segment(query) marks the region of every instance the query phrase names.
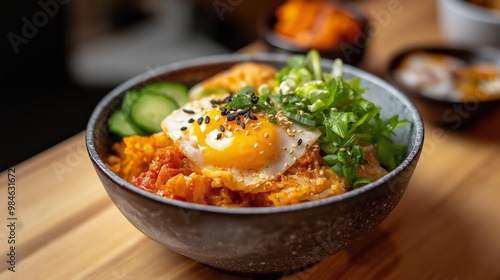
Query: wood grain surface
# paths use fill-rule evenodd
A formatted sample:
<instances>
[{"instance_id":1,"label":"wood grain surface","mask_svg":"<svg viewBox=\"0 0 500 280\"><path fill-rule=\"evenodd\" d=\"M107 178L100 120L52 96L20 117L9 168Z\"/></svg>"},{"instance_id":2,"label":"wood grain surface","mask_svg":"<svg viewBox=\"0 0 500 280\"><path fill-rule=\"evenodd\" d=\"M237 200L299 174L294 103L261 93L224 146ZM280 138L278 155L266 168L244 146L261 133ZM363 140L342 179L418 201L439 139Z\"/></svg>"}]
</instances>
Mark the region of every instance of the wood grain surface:
<instances>
[{"instance_id":1,"label":"wood grain surface","mask_svg":"<svg viewBox=\"0 0 500 280\"><path fill-rule=\"evenodd\" d=\"M496 110L468 129L449 130L426 123L425 143L421 158L407 191L398 206L376 230L349 248L302 272L282 277L282 279L473 279L500 279L500 110ZM226 274L177 254L147 238L130 224L111 202L92 167L86 151L83 132L14 167L16 178L16 245L16 273L8 270L9 237L7 201L7 170L0 175L0 279L200 279L207 280L244 278ZM416 44L441 42L435 10L435 1L429 0L411 1L373 0L358 2L368 14L381 15L397 2L403 8L380 23L380 30L373 34L361 67L382 76L384 67L396 50ZM243 51L266 51L263 44L257 42Z\"/></svg>"}]
</instances>

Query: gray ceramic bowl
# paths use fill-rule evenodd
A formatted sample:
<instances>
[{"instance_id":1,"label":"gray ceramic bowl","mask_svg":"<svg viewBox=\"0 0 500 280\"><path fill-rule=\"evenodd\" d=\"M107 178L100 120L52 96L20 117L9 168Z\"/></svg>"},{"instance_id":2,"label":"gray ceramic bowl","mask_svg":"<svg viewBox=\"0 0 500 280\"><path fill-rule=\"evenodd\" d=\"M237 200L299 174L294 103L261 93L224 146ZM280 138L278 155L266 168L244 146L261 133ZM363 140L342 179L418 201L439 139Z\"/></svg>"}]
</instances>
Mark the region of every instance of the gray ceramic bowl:
<instances>
[{"instance_id":1,"label":"gray ceramic bowl","mask_svg":"<svg viewBox=\"0 0 500 280\"><path fill-rule=\"evenodd\" d=\"M111 199L126 218L145 235L174 251L200 262L228 272L247 275L262 275L288 273L307 267L342 250L376 227L393 209L401 198L414 171L423 143L424 130L420 115L412 103L400 92L382 80L358 69L345 65L344 70L345 77L361 77L368 90L365 96L383 107L382 118L396 114L411 121L414 125L398 128L394 141L408 146L405 159L397 168L381 179L351 192L317 201L288 206L260 208L225 208L201 205L163 198L137 188L119 177L107 168L103 160L110 151L113 140L107 129L106 122L110 112L119 107L125 93L129 89L164 80L176 81L192 85L241 61L262 61L282 68L289 55L266 54L250 55L236 54L203 58L167 65L135 77L119 86L102 99L92 114L86 132L86 143L90 157L97 173ZM329 69L332 61L323 60L324 69Z\"/></svg>"}]
</instances>

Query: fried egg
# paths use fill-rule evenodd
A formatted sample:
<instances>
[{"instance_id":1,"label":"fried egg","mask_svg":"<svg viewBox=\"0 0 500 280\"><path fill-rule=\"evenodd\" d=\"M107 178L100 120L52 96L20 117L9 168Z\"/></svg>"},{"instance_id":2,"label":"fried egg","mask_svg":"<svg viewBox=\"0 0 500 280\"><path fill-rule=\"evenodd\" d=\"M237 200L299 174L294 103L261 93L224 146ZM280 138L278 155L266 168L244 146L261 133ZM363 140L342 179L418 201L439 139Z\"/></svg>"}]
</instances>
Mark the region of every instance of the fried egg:
<instances>
[{"instance_id":1,"label":"fried egg","mask_svg":"<svg viewBox=\"0 0 500 280\"><path fill-rule=\"evenodd\" d=\"M232 112L228 113L221 107L212 104L213 96L189 102L183 107L171 113L162 123L162 128L186 157L199 169L201 173L210 178L222 178L226 187L235 190L242 190L254 192L265 191L264 184L282 174L304 155L308 148L314 144L321 134L318 129L310 129L289 121L284 117L269 115L263 112L255 113L248 111ZM270 122L268 118L273 118L277 123Z\"/></svg>"}]
</instances>

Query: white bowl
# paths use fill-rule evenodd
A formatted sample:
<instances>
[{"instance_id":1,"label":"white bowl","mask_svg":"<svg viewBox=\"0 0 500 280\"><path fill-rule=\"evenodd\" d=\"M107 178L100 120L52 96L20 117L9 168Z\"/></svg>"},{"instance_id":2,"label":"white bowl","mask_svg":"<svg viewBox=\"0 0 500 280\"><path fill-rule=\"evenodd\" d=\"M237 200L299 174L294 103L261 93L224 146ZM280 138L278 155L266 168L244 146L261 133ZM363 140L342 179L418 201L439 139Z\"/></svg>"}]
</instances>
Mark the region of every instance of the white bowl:
<instances>
[{"instance_id":1,"label":"white bowl","mask_svg":"<svg viewBox=\"0 0 500 280\"><path fill-rule=\"evenodd\" d=\"M480 45L488 45L500 47L500 12L493 9L484 8L470 3L465 0L438 0L438 12L441 29L445 38L452 43L466 43Z\"/></svg>"}]
</instances>

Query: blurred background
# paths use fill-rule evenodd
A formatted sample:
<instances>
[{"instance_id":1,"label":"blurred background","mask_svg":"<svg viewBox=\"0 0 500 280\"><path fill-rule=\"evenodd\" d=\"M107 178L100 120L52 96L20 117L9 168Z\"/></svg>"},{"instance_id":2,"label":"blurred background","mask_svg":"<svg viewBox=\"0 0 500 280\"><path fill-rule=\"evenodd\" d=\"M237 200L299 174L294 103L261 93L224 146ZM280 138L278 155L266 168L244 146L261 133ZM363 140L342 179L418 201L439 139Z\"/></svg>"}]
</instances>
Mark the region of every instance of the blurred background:
<instances>
[{"instance_id":1,"label":"blurred background","mask_svg":"<svg viewBox=\"0 0 500 280\"><path fill-rule=\"evenodd\" d=\"M0 115L2 126L0 141L0 170L4 170L84 130L93 108L111 89L134 76L167 63L209 55L228 53L240 50L265 51L275 50L300 52L320 45L327 51L321 54L328 57L342 57L346 62L387 79L387 67L391 59L400 51L427 45L468 43L473 45L466 53L466 62L475 62L479 52L481 63L493 64L492 87L500 93L500 0L322 0L330 6L312 6L306 9L296 0L160 0L1 0L0 5L0 28L2 35L0 58L0 81L2 96ZM444 107L437 111L437 119L443 122L443 110L454 108L452 103L444 103ZM460 121L447 124L461 124L465 117L460 111L449 119ZM264 37L260 29L264 23L274 27ZM490 45L496 48L483 55L482 47ZM420 74L428 84L429 69ZM416 104L421 109L429 108L428 103ZM470 80L478 80L479 67ZM491 122L498 127L500 120L499 116ZM442 80L434 79L435 84L441 85ZM430 115L424 112L424 120L428 120ZM279 9L284 3L288 3L287 8ZM282 34L293 40L283 40ZM343 9L335 8L341 2ZM450 53L446 50L439 55Z\"/></svg>"},{"instance_id":2,"label":"blurred background","mask_svg":"<svg viewBox=\"0 0 500 280\"><path fill-rule=\"evenodd\" d=\"M2 136L0 140L0 169L3 170L26 159L83 130L94 107L103 96L113 88L133 76L160 65L189 58L231 52L239 49L257 38L255 23L261 9L280 1L167 0L44 0L37 1L16 0L5 0L0 3L0 27L2 31L2 45L0 54L2 95L4 99L1 103Z\"/></svg>"}]
</instances>

